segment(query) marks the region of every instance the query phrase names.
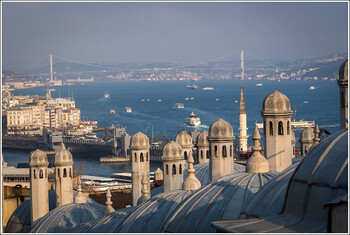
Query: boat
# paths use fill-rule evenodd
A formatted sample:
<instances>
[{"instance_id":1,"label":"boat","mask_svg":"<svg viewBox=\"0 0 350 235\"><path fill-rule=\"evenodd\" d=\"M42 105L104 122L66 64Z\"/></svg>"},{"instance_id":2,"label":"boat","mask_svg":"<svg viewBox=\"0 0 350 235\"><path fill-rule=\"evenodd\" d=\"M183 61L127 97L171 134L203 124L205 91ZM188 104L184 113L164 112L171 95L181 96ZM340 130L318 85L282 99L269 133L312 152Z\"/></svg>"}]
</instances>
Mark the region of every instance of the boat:
<instances>
[{"instance_id":1,"label":"boat","mask_svg":"<svg viewBox=\"0 0 350 235\"><path fill-rule=\"evenodd\" d=\"M317 89L313 86L310 86L309 89L312 90Z\"/></svg>"},{"instance_id":2,"label":"boat","mask_svg":"<svg viewBox=\"0 0 350 235\"><path fill-rule=\"evenodd\" d=\"M184 104L180 103L175 103L174 106L174 108L181 109L185 108L184 107Z\"/></svg>"},{"instance_id":3,"label":"boat","mask_svg":"<svg viewBox=\"0 0 350 235\"><path fill-rule=\"evenodd\" d=\"M158 102L162 102L162 99L158 99Z\"/></svg>"},{"instance_id":4,"label":"boat","mask_svg":"<svg viewBox=\"0 0 350 235\"><path fill-rule=\"evenodd\" d=\"M214 90L214 88L212 87L204 87L203 90Z\"/></svg>"},{"instance_id":5,"label":"boat","mask_svg":"<svg viewBox=\"0 0 350 235\"><path fill-rule=\"evenodd\" d=\"M119 184L117 180L113 178L101 177L97 176L83 175L79 178L81 178L82 182L83 183L89 186L114 186Z\"/></svg>"},{"instance_id":6,"label":"boat","mask_svg":"<svg viewBox=\"0 0 350 235\"><path fill-rule=\"evenodd\" d=\"M108 99L109 97L110 99L109 93L107 91L104 95L104 98Z\"/></svg>"},{"instance_id":7,"label":"boat","mask_svg":"<svg viewBox=\"0 0 350 235\"><path fill-rule=\"evenodd\" d=\"M256 86L259 87L263 86L263 84L261 83L257 83Z\"/></svg>"},{"instance_id":8,"label":"boat","mask_svg":"<svg viewBox=\"0 0 350 235\"><path fill-rule=\"evenodd\" d=\"M123 183L132 183L132 174L130 173L113 173L112 172L111 177L117 180L118 182ZM150 172L150 182L153 182L154 180L154 172Z\"/></svg>"},{"instance_id":9,"label":"boat","mask_svg":"<svg viewBox=\"0 0 350 235\"><path fill-rule=\"evenodd\" d=\"M303 101L304 104L305 102L305 104L310 102L308 101Z\"/></svg>"},{"instance_id":10,"label":"boat","mask_svg":"<svg viewBox=\"0 0 350 235\"><path fill-rule=\"evenodd\" d=\"M189 89L197 89L198 87L195 82L195 80L192 85L188 84L187 87Z\"/></svg>"},{"instance_id":11,"label":"boat","mask_svg":"<svg viewBox=\"0 0 350 235\"><path fill-rule=\"evenodd\" d=\"M114 115L115 114L115 110L114 109L110 109L110 114Z\"/></svg>"},{"instance_id":12,"label":"boat","mask_svg":"<svg viewBox=\"0 0 350 235\"><path fill-rule=\"evenodd\" d=\"M201 122L199 117L198 117L192 112L190 116L186 118L186 125L191 126L197 126L201 125Z\"/></svg>"},{"instance_id":13,"label":"boat","mask_svg":"<svg viewBox=\"0 0 350 235\"><path fill-rule=\"evenodd\" d=\"M185 100L189 100L189 97L186 97Z\"/></svg>"},{"instance_id":14,"label":"boat","mask_svg":"<svg viewBox=\"0 0 350 235\"><path fill-rule=\"evenodd\" d=\"M125 107L124 111L125 109L125 112L130 113L132 112L132 109L129 107Z\"/></svg>"},{"instance_id":15,"label":"boat","mask_svg":"<svg viewBox=\"0 0 350 235\"><path fill-rule=\"evenodd\" d=\"M221 99L217 98L216 97L216 101L219 101Z\"/></svg>"}]
</instances>

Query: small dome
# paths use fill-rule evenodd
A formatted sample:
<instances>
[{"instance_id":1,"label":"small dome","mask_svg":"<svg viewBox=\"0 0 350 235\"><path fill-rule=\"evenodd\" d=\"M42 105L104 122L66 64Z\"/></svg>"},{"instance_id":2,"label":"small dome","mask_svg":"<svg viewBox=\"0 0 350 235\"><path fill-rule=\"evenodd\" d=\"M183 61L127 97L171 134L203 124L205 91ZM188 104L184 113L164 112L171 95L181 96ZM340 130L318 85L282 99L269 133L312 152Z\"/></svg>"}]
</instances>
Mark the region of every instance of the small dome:
<instances>
[{"instance_id":1,"label":"small dome","mask_svg":"<svg viewBox=\"0 0 350 235\"><path fill-rule=\"evenodd\" d=\"M190 154L188 158L188 167L187 171L188 173L188 177L184 180L183 185L183 190L189 191L193 191L198 189L202 186L201 185L200 181L196 178L195 173L194 175L195 170L193 166L194 160L192 154Z\"/></svg>"},{"instance_id":2,"label":"small dome","mask_svg":"<svg viewBox=\"0 0 350 235\"><path fill-rule=\"evenodd\" d=\"M64 143L62 143L62 147L55 155L55 160L54 165L56 166L67 165L71 165L73 164L73 160L72 155L65 147Z\"/></svg>"},{"instance_id":3,"label":"small dome","mask_svg":"<svg viewBox=\"0 0 350 235\"><path fill-rule=\"evenodd\" d=\"M348 60L347 60L343 62L339 69L339 77L338 81L344 81L344 82L346 81L347 83L348 79Z\"/></svg>"},{"instance_id":4,"label":"small dome","mask_svg":"<svg viewBox=\"0 0 350 235\"><path fill-rule=\"evenodd\" d=\"M48 162L46 153L38 149L30 153L29 163L31 167L40 166L48 166L49 163Z\"/></svg>"},{"instance_id":5,"label":"small dome","mask_svg":"<svg viewBox=\"0 0 350 235\"><path fill-rule=\"evenodd\" d=\"M131 141L130 147L132 150L145 149L149 149L149 138L144 134L140 132L138 132L132 136Z\"/></svg>"},{"instance_id":6,"label":"small dome","mask_svg":"<svg viewBox=\"0 0 350 235\"><path fill-rule=\"evenodd\" d=\"M186 133L185 131L182 131L178 133L175 139L176 143L177 143L183 147L184 148L192 148L193 144L192 145L192 140L191 136Z\"/></svg>"},{"instance_id":7,"label":"small dome","mask_svg":"<svg viewBox=\"0 0 350 235\"><path fill-rule=\"evenodd\" d=\"M219 119L216 121L210 126L209 131L209 139L213 138L214 139L223 139L221 138L228 139L234 139L233 129L231 125L229 123L222 119Z\"/></svg>"},{"instance_id":8,"label":"small dome","mask_svg":"<svg viewBox=\"0 0 350 235\"><path fill-rule=\"evenodd\" d=\"M263 104L262 115L273 114L292 114L290 102L287 96L277 91L275 91L271 93L264 99Z\"/></svg>"},{"instance_id":9,"label":"small dome","mask_svg":"<svg viewBox=\"0 0 350 235\"><path fill-rule=\"evenodd\" d=\"M209 143L207 138L208 136L208 132L206 131L204 131L198 135L197 140L197 146L200 147L209 147Z\"/></svg>"},{"instance_id":10,"label":"small dome","mask_svg":"<svg viewBox=\"0 0 350 235\"><path fill-rule=\"evenodd\" d=\"M163 153L162 160L184 160L184 158L182 154L182 147L177 143L173 141L171 141L165 145L163 149Z\"/></svg>"},{"instance_id":11,"label":"small dome","mask_svg":"<svg viewBox=\"0 0 350 235\"><path fill-rule=\"evenodd\" d=\"M306 129L305 127L300 136L300 142L304 142L304 143L308 142L313 143L314 133L314 129L310 127L307 127Z\"/></svg>"},{"instance_id":12,"label":"small dome","mask_svg":"<svg viewBox=\"0 0 350 235\"><path fill-rule=\"evenodd\" d=\"M252 138L254 141L253 151L254 151L251 157L250 156L246 163L246 172L253 173L264 173L269 172L269 164L266 158L261 155L260 151L261 149L259 139L260 141L260 135L257 127L256 126L252 137Z\"/></svg>"}]
</instances>

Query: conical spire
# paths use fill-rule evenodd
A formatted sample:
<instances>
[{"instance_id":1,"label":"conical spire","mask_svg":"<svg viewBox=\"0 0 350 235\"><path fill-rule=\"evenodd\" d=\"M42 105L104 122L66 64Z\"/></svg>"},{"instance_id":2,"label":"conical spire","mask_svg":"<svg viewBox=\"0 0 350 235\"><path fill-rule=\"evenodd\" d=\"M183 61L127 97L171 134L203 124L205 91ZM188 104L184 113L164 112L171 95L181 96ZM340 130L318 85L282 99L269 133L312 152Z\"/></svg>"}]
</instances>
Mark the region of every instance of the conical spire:
<instances>
[{"instance_id":1,"label":"conical spire","mask_svg":"<svg viewBox=\"0 0 350 235\"><path fill-rule=\"evenodd\" d=\"M112 207L113 202L111 200L112 195L111 194L110 189L108 189L106 195L106 200L107 198L105 205L106 203L106 207L103 212L103 216L107 215L116 210Z\"/></svg>"},{"instance_id":2,"label":"conical spire","mask_svg":"<svg viewBox=\"0 0 350 235\"><path fill-rule=\"evenodd\" d=\"M254 151L252 156L247 160L246 167L246 172L253 173L262 173L269 172L269 166L268 162L266 158L262 156L260 152L261 148L259 140L260 140L260 135L257 127L256 126L252 137L254 141L253 151Z\"/></svg>"},{"instance_id":3,"label":"conical spire","mask_svg":"<svg viewBox=\"0 0 350 235\"><path fill-rule=\"evenodd\" d=\"M193 166L194 160L192 154L193 153L190 153L188 159L188 167L187 172L188 170L188 176L184 182L183 185L183 190L189 191L192 190L196 190L200 188L201 187L201 183L200 182L194 174L195 170Z\"/></svg>"},{"instance_id":4,"label":"conical spire","mask_svg":"<svg viewBox=\"0 0 350 235\"><path fill-rule=\"evenodd\" d=\"M243 83L241 83L241 92L240 101L240 105L239 114L246 114L246 110L244 96L243 87Z\"/></svg>"},{"instance_id":5,"label":"conical spire","mask_svg":"<svg viewBox=\"0 0 350 235\"><path fill-rule=\"evenodd\" d=\"M84 194L82 193L81 184L81 180L79 175L78 178L78 188L77 190L78 192L74 199L74 203L78 204L82 203L86 203L86 198Z\"/></svg>"},{"instance_id":6,"label":"conical spire","mask_svg":"<svg viewBox=\"0 0 350 235\"><path fill-rule=\"evenodd\" d=\"M61 143L61 148L65 150L66 150L65 143L64 145L63 139Z\"/></svg>"},{"instance_id":7,"label":"conical spire","mask_svg":"<svg viewBox=\"0 0 350 235\"><path fill-rule=\"evenodd\" d=\"M138 199L137 204L138 205L139 205L144 202L150 199L150 196L149 191L147 187L148 181L146 180L148 180L145 174L142 179L142 185L143 189L141 191L143 195Z\"/></svg>"},{"instance_id":8,"label":"conical spire","mask_svg":"<svg viewBox=\"0 0 350 235\"><path fill-rule=\"evenodd\" d=\"M313 146L314 146L318 145L320 141L319 134L320 133L319 128L317 124L315 124L314 133L314 140L313 138L314 143Z\"/></svg>"}]
</instances>

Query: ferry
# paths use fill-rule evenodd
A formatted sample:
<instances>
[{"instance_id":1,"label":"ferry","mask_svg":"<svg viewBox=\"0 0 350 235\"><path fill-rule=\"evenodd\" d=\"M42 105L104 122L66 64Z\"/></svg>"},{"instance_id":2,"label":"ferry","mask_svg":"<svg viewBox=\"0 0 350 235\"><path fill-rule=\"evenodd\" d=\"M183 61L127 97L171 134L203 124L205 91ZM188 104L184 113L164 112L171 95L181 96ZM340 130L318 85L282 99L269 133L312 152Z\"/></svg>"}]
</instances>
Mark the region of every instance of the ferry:
<instances>
[{"instance_id":1,"label":"ferry","mask_svg":"<svg viewBox=\"0 0 350 235\"><path fill-rule=\"evenodd\" d=\"M85 139L96 140L97 138L97 137L96 133L89 133L91 134L86 134L85 137Z\"/></svg>"},{"instance_id":2,"label":"ferry","mask_svg":"<svg viewBox=\"0 0 350 235\"><path fill-rule=\"evenodd\" d=\"M190 116L186 118L186 125L191 126L197 126L201 125L201 122L199 117L195 117L197 116L192 112Z\"/></svg>"},{"instance_id":3,"label":"ferry","mask_svg":"<svg viewBox=\"0 0 350 235\"><path fill-rule=\"evenodd\" d=\"M114 115L115 114L115 110L114 109L110 109L110 114Z\"/></svg>"},{"instance_id":4,"label":"ferry","mask_svg":"<svg viewBox=\"0 0 350 235\"><path fill-rule=\"evenodd\" d=\"M205 87L201 89L205 90L214 90L214 88L212 87Z\"/></svg>"},{"instance_id":5,"label":"ferry","mask_svg":"<svg viewBox=\"0 0 350 235\"><path fill-rule=\"evenodd\" d=\"M109 97L110 99L109 93L107 91L104 95L104 98L108 99Z\"/></svg>"},{"instance_id":6,"label":"ferry","mask_svg":"<svg viewBox=\"0 0 350 235\"><path fill-rule=\"evenodd\" d=\"M132 174L130 173L113 173L112 172L111 177L117 180L118 182L123 183L132 183ZM153 182L154 180L154 172L150 172L150 182Z\"/></svg>"},{"instance_id":7,"label":"ferry","mask_svg":"<svg viewBox=\"0 0 350 235\"><path fill-rule=\"evenodd\" d=\"M315 86L310 86L309 89L312 90L316 89Z\"/></svg>"},{"instance_id":8,"label":"ferry","mask_svg":"<svg viewBox=\"0 0 350 235\"><path fill-rule=\"evenodd\" d=\"M194 81L192 85L189 85L188 83L187 88L190 89L198 89L198 87Z\"/></svg>"},{"instance_id":9,"label":"ferry","mask_svg":"<svg viewBox=\"0 0 350 235\"><path fill-rule=\"evenodd\" d=\"M184 104L180 103L175 103L174 106L174 108L179 109L183 109L184 108Z\"/></svg>"},{"instance_id":10,"label":"ferry","mask_svg":"<svg viewBox=\"0 0 350 235\"><path fill-rule=\"evenodd\" d=\"M259 87L263 86L263 84L261 83L257 83L256 86Z\"/></svg>"},{"instance_id":11,"label":"ferry","mask_svg":"<svg viewBox=\"0 0 350 235\"><path fill-rule=\"evenodd\" d=\"M116 179L112 178L103 177L95 176L85 175L83 175L79 178L81 178L82 182L83 183L88 186L114 186L119 184Z\"/></svg>"},{"instance_id":12,"label":"ferry","mask_svg":"<svg viewBox=\"0 0 350 235\"><path fill-rule=\"evenodd\" d=\"M125 112L130 113L132 112L132 109L129 107L125 107L124 111L125 109Z\"/></svg>"}]
</instances>

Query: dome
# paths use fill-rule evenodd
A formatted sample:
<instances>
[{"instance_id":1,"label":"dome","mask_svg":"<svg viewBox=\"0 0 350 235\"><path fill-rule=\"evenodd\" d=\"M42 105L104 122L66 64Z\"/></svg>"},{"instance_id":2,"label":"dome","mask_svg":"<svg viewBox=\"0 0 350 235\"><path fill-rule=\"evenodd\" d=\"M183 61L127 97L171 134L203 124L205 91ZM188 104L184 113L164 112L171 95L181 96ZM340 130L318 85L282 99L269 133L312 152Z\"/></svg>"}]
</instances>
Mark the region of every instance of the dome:
<instances>
[{"instance_id":1,"label":"dome","mask_svg":"<svg viewBox=\"0 0 350 235\"><path fill-rule=\"evenodd\" d=\"M300 136L300 142L307 143L305 142L313 143L314 133L314 129L310 127L307 127L306 129L305 127Z\"/></svg>"},{"instance_id":2,"label":"dome","mask_svg":"<svg viewBox=\"0 0 350 235\"><path fill-rule=\"evenodd\" d=\"M292 115L292 112L290 102L288 98L283 94L277 91L275 91L271 93L264 99L263 103L262 114L262 115L275 114L288 114Z\"/></svg>"},{"instance_id":3,"label":"dome","mask_svg":"<svg viewBox=\"0 0 350 235\"><path fill-rule=\"evenodd\" d=\"M30 166L33 167L44 166L48 166L49 163L48 162L46 153L38 149L30 153L29 162Z\"/></svg>"},{"instance_id":4,"label":"dome","mask_svg":"<svg viewBox=\"0 0 350 235\"><path fill-rule=\"evenodd\" d=\"M234 140L233 128L232 127L229 123L222 119L219 119L212 124L211 125L209 129L209 139L221 139Z\"/></svg>"},{"instance_id":5,"label":"dome","mask_svg":"<svg viewBox=\"0 0 350 235\"><path fill-rule=\"evenodd\" d=\"M307 157L304 157L292 176L288 184L281 213L277 215L240 221L225 221L213 223L214 227L221 231L241 233L245 232L254 233L260 232L271 233L327 233L327 224L329 220L329 208L324 207L325 204L335 199L348 193L348 130L343 130L323 140L310 151ZM251 225L254 221L254 226Z\"/></svg>"},{"instance_id":6,"label":"dome","mask_svg":"<svg viewBox=\"0 0 350 235\"><path fill-rule=\"evenodd\" d=\"M72 155L65 147L64 143L62 143L62 147L55 155L55 160L54 165L56 166L67 165L71 165L73 164Z\"/></svg>"},{"instance_id":7,"label":"dome","mask_svg":"<svg viewBox=\"0 0 350 235\"><path fill-rule=\"evenodd\" d=\"M348 80L348 60L347 60L343 62L340 67L339 72L339 77L338 81L347 82Z\"/></svg>"},{"instance_id":8,"label":"dome","mask_svg":"<svg viewBox=\"0 0 350 235\"><path fill-rule=\"evenodd\" d=\"M58 207L54 209L36 221L30 233L66 233L71 231L75 227L85 222L91 221L98 218L101 218L105 207L99 204L93 203L70 203Z\"/></svg>"},{"instance_id":9,"label":"dome","mask_svg":"<svg viewBox=\"0 0 350 235\"><path fill-rule=\"evenodd\" d=\"M134 134L131 139L130 149L134 150L143 149L149 149L149 138L144 134L140 132Z\"/></svg>"},{"instance_id":10,"label":"dome","mask_svg":"<svg viewBox=\"0 0 350 235\"><path fill-rule=\"evenodd\" d=\"M171 141L165 145L163 149L163 153L162 160L184 160L184 158L182 154L182 147L177 143L173 141Z\"/></svg>"},{"instance_id":11,"label":"dome","mask_svg":"<svg viewBox=\"0 0 350 235\"><path fill-rule=\"evenodd\" d=\"M185 233L208 233L215 232L215 229L211 226L210 222L219 220L236 219L239 217L240 213L246 204L249 203L255 193L265 184L274 177L278 173L272 172L255 174L243 172L228 175L221 177L217 180L201 188L193 193L185 200L178 205L169 218L164 227L163 232Z\"/></svg>"},{"instance_id":12,"label":"dome","mask_svg":"<svg viewBox=\"0 0 350 235\"><path fill-rule=\"evenodd\" d=\"M200 133L197 138L197 147L209 147L209 143L207 138L208 136L208 132L206 131L204 131Z\"/></svg>"},{"instance_id":13,"label":"dome","mask_svg":"<svg viewBox=\"0 0 350 235\"><path fill-rule=\"evenodd\" d=\"M192 140L191 136L186 133L185 131L182 131L178 133L175 139L176 143L177 143L183 147L181 148L192 148L193 144L192 145Z\"/></svg>"}]
</instances>

